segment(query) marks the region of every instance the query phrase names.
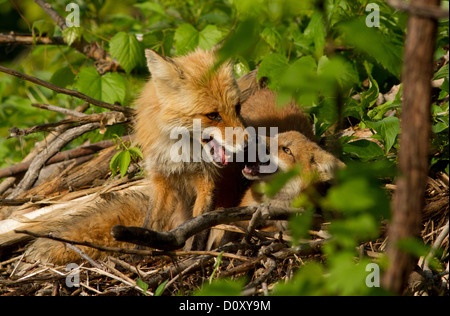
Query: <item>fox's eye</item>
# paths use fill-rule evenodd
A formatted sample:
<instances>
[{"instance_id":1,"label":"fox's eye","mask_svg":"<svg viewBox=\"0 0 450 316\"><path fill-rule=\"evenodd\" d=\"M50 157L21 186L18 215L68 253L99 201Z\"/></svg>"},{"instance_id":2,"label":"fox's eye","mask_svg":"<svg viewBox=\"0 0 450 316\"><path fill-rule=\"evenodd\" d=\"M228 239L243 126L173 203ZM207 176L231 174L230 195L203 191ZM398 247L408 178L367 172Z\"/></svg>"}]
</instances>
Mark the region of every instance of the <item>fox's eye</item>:
<instances>
[{"instance_id":1,"label":"fox's eye","mask_svg":"<svg viewBox=\"0 0 450 316\"><path fill-rule=\"evenodd\" d=\"M286 154L291 155L292 155L292 154L291 150L287 147L282 147L283 150Z\"/></svg>"},{"instance_id":2,"label":"fox's eye","mask_svg":"<svg viewBox=\"0 0 450 316\"><path fill-rule=\"evenodd\" d=\"M222 118L218 112L211 112L213 113L206 114L206 117L211 120L219 122L222 121Z\"/></svg>"}]
</instances>

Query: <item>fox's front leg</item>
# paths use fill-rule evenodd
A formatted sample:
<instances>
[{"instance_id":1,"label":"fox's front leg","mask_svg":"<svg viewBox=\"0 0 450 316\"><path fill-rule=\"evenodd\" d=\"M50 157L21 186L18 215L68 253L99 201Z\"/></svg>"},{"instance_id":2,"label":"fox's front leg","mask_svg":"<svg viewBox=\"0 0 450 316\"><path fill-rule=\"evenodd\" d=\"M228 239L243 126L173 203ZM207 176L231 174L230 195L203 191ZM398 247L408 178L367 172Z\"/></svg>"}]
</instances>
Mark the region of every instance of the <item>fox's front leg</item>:
<instances>
[{"instance_id":1,"label":"fox's front leg","mask_svg":"<svg viewBox=\"0 0 450 316\"><path fill-rule=\"evenodd\" d=\"M200 215L214 210L215 202L214 195L215 187L215 183L207 179L198 179L195 184L197 194L195 202L193 209L193 218ZM193 250L202 250L206 249L207 242L209 234L209 230L205 230L194 236L191 248Z\"/></svg>"},{"instance_id":2,"label":"fox's front leg","mask_svg":"<svg viewBox=\"0 0 450 316\"><path fill-rule=\"evenodd\" d=\"M215 189L215 183L213 180L201 178L197 178L194 183L196 190L196 198L193 209L193 217L195 217L210 211L214 210L215 198L214 199Z\"/></svg>"}]
</instances>

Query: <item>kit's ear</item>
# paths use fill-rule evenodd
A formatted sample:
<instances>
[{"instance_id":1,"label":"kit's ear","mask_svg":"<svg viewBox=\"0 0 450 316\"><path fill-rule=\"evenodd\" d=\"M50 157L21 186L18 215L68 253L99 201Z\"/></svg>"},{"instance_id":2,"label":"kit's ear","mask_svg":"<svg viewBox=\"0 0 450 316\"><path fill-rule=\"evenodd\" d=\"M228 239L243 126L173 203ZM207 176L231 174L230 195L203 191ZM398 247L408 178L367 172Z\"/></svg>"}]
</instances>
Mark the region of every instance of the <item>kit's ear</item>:
<instances>
[{"instance_id":1,"label":"kit's ear","mask_svg":"<svg viewBox=\"0 0 450 316\"><path fill-rule=\"evenodd\" d=\"M164 81L171 81L179 79L184 79L184 75L182 70L180 66L172 59L168 57L162 56L153 50L149 49L145 49L145 54L147 61L147 65L153 79Z\"/></svg>"}]
</instances>

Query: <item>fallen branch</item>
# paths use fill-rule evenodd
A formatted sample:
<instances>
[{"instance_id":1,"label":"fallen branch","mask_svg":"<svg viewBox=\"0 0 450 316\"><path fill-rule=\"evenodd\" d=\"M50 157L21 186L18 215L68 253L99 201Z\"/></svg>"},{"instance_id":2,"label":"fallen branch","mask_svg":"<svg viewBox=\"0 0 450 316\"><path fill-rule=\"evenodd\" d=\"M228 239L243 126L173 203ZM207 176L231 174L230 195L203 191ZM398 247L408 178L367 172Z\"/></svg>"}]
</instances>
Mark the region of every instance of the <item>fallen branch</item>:
<instances>
[{"instance_id":1,"label":"fallen branch","mask_svg":"<svg viewBox=\"0 0 450 316\"><path fill-rule=\"evenodd\" d=\"M127 227L120 225L114 226L111 231L112 236L117 240L136 244L163 250L173 250L183 248L187 239L200 232L216 225L251 219L258 207L235 207L202 214L185 222L173 230L166 232L159 232L140 227ZM287 220L291 215L302 211L299 209L285 209L268 207L268 219L275 220Z\"/></svg>"},{"instance_id":2,"label":"fallen branch","mask_svg":"<svg viewBox=\"0 0 450 316\"><path fill-rule=\"evenodd\" d=\"M76 148L62 152L58 153L48 160L44 165L48 165L85 156L94 154L98 152L103 149L113 146L115 144L113 140L107 140L103 141L89 145ZM29 167L32 161L27 161L6 168L0 169L0 179L6 177L11 177L26 171ZM125 136L121 138L124 143L128 141L132 138L129 136Z\"/></svg>"},{"instance_id":3,"label":"fallen branch","mask_svg":"<svg viewBox=\"0 0 450 316\"><path fill-rule=\"evenodd\" d=\"M47 160L58 152L66 145L71 141L87 132L94 130L100 127L100 123L92 123L72 128L66 131L48 145L46 149L39 153L33 160L30 164L29 168L24 177L15 189L9 196L10 199L13 199L19 196L30 188L38 177L40 170Z\"/></svg>"},{"instance_id":4,"label":"fallen branch","mask_svg":"<svg viewBox=\"0 0 450 316\"><path fill-rule=\"evenodd\" d=\"M34 83L42 86L52 90L58 93L69 95L83 100L97 106L108 109L114 111L124 112L128 115L134 114L134 109L122 106L112 104L101 101L88 96L78 91L59 87L35 77L28 75L12 69L0 66L0 71L14 76Z\"/></svg>"}]
</instances>

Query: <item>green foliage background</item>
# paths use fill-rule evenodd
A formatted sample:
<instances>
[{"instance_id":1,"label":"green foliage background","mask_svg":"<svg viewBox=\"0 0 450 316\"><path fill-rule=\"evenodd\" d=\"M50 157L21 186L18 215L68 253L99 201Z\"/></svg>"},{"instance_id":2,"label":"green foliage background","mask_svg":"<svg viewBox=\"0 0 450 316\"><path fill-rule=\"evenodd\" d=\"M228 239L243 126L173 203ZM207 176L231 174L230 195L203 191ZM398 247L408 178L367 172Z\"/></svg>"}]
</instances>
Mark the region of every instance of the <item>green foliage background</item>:
<instances>
[{"instance_id":1,"label":"green foliage background","mask_svg":"<svg viewBox=\"0 0 450 316\"><path fill-rule=\"evenodd\" d=\"M69 43L82 37L89 42L96 41L119 61L125 71L99 74L90 59L67 46L0 47L0 64L68 88L76 89L102 101L130 106L148 76L143 53L144 48L151 48L164 55L172 56L189 52L198 47L208 49L223 40L221 57L235 59L235 72L238 77L259 66L259 76L269 77L269 88L278 91L280 104L293 97L314 120L317 137L328 136L345 127L368 128L376 132L377 143L365 139L354 141L352 136L340 138L336 152L349 166L337 176L337 184L319 203L325 211L341 213L340 219L333 222L329 229L334 238L323 249L329 260L325 263L308 263L298 271L292 282L279 285L274 292L280 294L372 294L373 290L365 286L364 279L367 274L364 269L369 260L358 256L355 249L359 243L379 236L380 220L389 218L389 198L380 185L394 179L400 129L399 119L401 112L401 86L395 99L375 106L379 93L386 93L401 82L401 70L407 15L391 8L383 1L370 1L380 7L380 27L366 27L368 1L314 0L222 0L87 1L77 0L81 10L81 28L70 28L63 33L32 0L13 1L0 0L0 33L17 32L63 36ZM0 73L0 168L20 162L37 140L41 141L45 135L35 134L19 139L5 139L11 126L23 128L60 119L61 115L32 108L30 103L46 103L74 109L82 101L63 95L58 95L47 89ZM449 75L448 65L438 71L435 78L445 78L441 89L435 89L432 111L433 127L432 151L430 155L430 172L449 171L448 136L449 116L448 111ZM448 19L440 20L435 60L444 55L449 36ZM104 136L94 131L68 146L75 147L88 138L93 142L125 132L123 126L110 127ZM293 231L303 230L310 219L307 214L290 222ZM66 16L66 0L50 1L61 15ZM300 197L295 205L311 209L309 198ZM221 286L214 283L214 293L220 293ZM230 290L227 282L223 282L225 293ZM448 8L448 1L443 1L443 6ZM393 110L394 116L384 115ZM94 106L91 111L102 111ZM359 100L351 97L360 94Z\"/></svg>"}]
</instances>

